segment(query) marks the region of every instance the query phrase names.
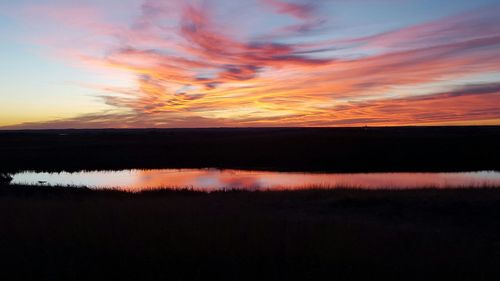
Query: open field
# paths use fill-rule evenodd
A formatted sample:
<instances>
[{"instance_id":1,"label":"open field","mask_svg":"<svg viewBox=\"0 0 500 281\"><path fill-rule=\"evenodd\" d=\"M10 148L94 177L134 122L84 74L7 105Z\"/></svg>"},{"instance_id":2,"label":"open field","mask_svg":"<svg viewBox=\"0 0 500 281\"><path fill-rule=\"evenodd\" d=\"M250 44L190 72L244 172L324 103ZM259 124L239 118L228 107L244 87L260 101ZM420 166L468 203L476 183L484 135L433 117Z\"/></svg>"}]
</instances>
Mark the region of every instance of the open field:
<instances>
[{"instance_id":1,"label":"open field","mask_svg":"<svg viewBox=\"0 0 500 281\"><path fill-rule=\"evenodd\" d=\"M0 190L0 280L364 280L498 280L500 276L500 189L461 190L419 190L397 191L313 190L289 192L226 192L204 193L184 191L159 191L134 194L112 191L94 191L85 189L11 186L2 186Z\"/></svg>"},{"instance_id":2,"label":"open field","mask_svg":"<svg viewBox=\"0 0 500 281\"><path fill-rule=\"evenodd\" d=\"M356 172L369 171L455 171L500 170L500 127L487 127L403 127L381 128L303 128L233 129L155 129L133 130L59 130L37 131L0 131L0 171L38 170L63 171L107 169L150 168L196 168L213 167L217 168L312 171Z\"/></svg>"}]
</instances>

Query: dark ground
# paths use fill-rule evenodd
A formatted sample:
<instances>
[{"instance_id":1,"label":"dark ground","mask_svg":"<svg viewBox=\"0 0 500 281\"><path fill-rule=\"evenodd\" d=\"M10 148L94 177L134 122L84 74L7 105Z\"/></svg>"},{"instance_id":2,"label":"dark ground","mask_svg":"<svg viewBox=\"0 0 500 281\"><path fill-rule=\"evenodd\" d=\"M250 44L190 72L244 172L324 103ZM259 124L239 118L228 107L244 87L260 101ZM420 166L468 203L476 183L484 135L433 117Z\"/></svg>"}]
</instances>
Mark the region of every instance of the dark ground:
<instances>
[{"instance_id":1,"label":"dark ground","mask_svg":"<svg viewBox=\"0 0 500 281\"><path fill-rule=\"evenodd\" d=\"M282 170L358 172L367 171L431 171L500 170L500 127L407 127L385 128L290 128L264 129L156 129L134 130L72 130L40 131L0 131L0 172L10 172L22 170L47 170L53 171L90 169L163 168L202 168L207 167Z\"/></svg>"},{"instance_id":2,"label":"dark ground","mask_svg":"<svg viewBox=\"0 0 500 281\"><path fill-rule=\"evenodd\" d=\"M344 190L317 190L284 192L218 192L209 194L183 191L159 191L136 194L71 188L8 186L0 184L0 280L294 280L500 280L500 189L376 191ZM28 170L62 171L135 168L208 167L283 170L359 172L366 171L427 171L500 170L500 127L411 127L405 128L268 129L96 130L31 131L0 131L0 173Z\"/></svg>"},{"instance_id":3,"label":"dark ground","mask_svg":"<svg viewBox=\"0 0 500 281\"><path fill-rule=\"evenodd\" d=\"M183 191L161 191L138 194L92 191L81 189L38 187L8 187L0 187L0 280L471 280L500 280L500 190L489 189L469 190L358 191L352 190L317 190L286 192L219 192L208 194Z\"/></svg>"}]
</instances>

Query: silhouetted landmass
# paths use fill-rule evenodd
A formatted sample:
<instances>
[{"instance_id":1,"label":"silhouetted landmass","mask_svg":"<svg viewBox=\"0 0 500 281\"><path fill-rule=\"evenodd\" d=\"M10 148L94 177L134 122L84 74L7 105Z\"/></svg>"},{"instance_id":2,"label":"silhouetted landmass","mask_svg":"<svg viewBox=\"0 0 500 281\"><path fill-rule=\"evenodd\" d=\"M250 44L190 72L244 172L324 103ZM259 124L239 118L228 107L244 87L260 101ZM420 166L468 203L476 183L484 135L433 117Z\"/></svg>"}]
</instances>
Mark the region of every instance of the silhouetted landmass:
<instances>
[{"instance_id":1,"label":"silhouetted landmass","mask_svg":"<svg viewBox=\"0 0 500 281\"><path fill-rule=\"evenodd\" d=\"M89 130L0 131L0 280L305 280L500 280L500 189L375 191L351 190L321 190L250 192L239 191L206 193L187 191L158 190L133 194L116 191L95 191L85 188L9 186L10 173L22 170L64 171L139 168L196 168L207 167L279 170L356 172L375 171L433 171L500 170L500 127L402 127L398 128L349 128L197 129Z\"/></svg>"},{"instance_id":2,"label":"silhouetted landmass","mask_svg":"<svg viewBox=\"0 0 500 281\"><path fill-rule=\"evenodd\" d=\"M418 190L396 191L317 190L286 192L216 192L210 194L186 191L155 191L136 194L113 191L94 191L82 188L0 186L0 280L272 280L499 280L500 276L500 190L492 189L466 190Z\"/></svg>"},{"instance_id":3,"label":"silhouetted landmass","mask_svg":"<svg viewBox=\"0 0 500 281\"><path fill-rule=\"evenodd\" d=\"M9 172L23 170L71 171L78 170L145 168L196 168L209 167L278 170L354 172L373 171L441 171L500 170L500 127L405 127L383 128L310 128L180 129L99 130L0 131L0 171Z\"/></svg>"}]
</instances>

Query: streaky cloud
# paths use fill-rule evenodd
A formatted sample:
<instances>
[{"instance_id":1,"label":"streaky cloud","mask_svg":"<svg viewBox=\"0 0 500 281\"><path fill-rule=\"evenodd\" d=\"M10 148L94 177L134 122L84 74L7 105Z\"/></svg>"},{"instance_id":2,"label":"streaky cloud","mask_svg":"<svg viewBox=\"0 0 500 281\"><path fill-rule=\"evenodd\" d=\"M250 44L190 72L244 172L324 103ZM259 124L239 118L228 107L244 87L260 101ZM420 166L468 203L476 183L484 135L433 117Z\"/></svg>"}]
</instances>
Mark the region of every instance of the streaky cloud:
<instances>
[{"instance_id":1,"label":"streaky cloud","mask_svg":"<svg viewBox=\"0 0 500 281\"><path fill-rule=\"evenodd\" d=\"M326 19L318 12L323 5L335 5L337 1L309 1L253 0L253 4L276 16L285 16L288 20L269 28L257 38L248 30L235 30L239 25L235 22L225 22L220 9L224 9L214 1L173 1L145 0L137 8L136 18L126 26L103 22L98 13L88 13L89 18L95 17L96 24L89 27L87 18L82 28L90 28L90 32L109 39L93 46L101 52L89 55L84 47L75 45L71 52L82 51L75 59L87 63L132 74L135 78L135 88L119 89L102 84L100 98L117 112L106 112L47 122L21 124L16 128L111 127L191 127L250 126L326 126L443 124L450 122L479 123L500 119L500 88L498 83L468 84L462 87L464 81L480 75L498 75L500 71L500 9L481 9L376 34L349 38L328 38L330 31L321 29L322 36L311 36L310 31L322 25ZM452 90L421 95L418 88L447 81ZM56 13L55 20L73 15L67 11L50 11ZM77 20L74 25L83 24Z\"/></svg>"}]
</instances>

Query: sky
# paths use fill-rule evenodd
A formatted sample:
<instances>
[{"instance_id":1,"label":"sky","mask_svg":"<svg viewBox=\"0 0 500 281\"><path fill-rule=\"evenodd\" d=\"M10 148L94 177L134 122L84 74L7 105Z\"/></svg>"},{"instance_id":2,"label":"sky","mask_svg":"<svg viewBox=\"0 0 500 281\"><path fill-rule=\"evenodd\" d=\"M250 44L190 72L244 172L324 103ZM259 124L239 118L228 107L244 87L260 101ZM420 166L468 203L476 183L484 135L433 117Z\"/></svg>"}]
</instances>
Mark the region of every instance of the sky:
<instances>
[{"instance_id":1,"label":"sky","mask_svg":"<svg viewBox=\"0 0 500 281\"><path fill-rule=\"evenodd\" d=\"M306 126L491 125L500 125L500 0L162 0L0 0L0 129L90 128L267 127Z\"/></svg>"}]
</instances>

